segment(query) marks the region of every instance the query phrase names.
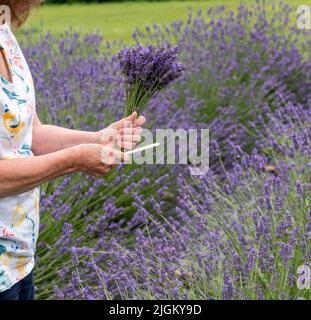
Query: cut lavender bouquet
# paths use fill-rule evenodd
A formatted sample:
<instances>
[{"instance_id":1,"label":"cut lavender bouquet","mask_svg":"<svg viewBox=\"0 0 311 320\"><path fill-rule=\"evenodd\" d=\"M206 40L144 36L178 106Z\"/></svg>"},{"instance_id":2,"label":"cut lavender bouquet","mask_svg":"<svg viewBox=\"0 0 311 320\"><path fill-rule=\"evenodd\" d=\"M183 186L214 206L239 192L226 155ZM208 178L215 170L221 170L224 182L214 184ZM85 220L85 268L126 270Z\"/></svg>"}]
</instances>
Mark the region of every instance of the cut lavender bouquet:
<instances>
[{"instance_id":1,"label":"cut lavender bouquet","mask_svg":"<svg viewBox=\"0 0 311 320\"><path fill-rule=\"evenodd\" d=\"M158 47L148 44L144 49L140 44L138 47L126 48L118 53L118 58L121 71L124 76L124 81L126 97L126 109L125 113L127 117L135 111L140 114L154 96L160 91L183 74L184 68L182 64L177 62L178 50L177 46L171 47L170 45L166 46Z\"/></svg>"}]
</instances>

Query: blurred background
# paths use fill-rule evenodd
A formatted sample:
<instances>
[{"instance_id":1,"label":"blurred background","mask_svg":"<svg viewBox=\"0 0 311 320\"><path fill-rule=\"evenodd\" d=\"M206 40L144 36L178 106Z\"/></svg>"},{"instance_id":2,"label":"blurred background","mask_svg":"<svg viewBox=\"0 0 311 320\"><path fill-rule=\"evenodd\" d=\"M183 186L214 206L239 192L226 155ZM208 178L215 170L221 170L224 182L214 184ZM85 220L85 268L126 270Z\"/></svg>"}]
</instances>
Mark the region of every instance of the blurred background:
<instances>
[{"instance_id":1,"label":"blurred background","mask_svg":"<svg viewBox=\"0 0 311 320\"><path fill-rule=\"evenodd\" d=\"M248 0L219 0L185 1L181 0L177 1L146 1L142 0L126 1L115 1L99 0L95 1L65 0L47 0L42 7L35 12L29 22L19 33L25 32L25 30L34 29L39 33L43 33L50 31L53 33L60 33L69 28L81 33L95 32L98 31L104 36L104 40L113 41L123 39L125 43L133 43L132 34L136 27L144 28L146 25L161 24L163 23L168 24L173 21L186 19L191 8L194 12L199 9L205 10L209 8L224 5L227 10L236 10L241 3L248 5L252 5L254 1ZM301 4L302 0L285 0L284 2L296 7ZM291 24L294 26L296 22L295 10L290 15Z\"/></svg>"}]
</instances>

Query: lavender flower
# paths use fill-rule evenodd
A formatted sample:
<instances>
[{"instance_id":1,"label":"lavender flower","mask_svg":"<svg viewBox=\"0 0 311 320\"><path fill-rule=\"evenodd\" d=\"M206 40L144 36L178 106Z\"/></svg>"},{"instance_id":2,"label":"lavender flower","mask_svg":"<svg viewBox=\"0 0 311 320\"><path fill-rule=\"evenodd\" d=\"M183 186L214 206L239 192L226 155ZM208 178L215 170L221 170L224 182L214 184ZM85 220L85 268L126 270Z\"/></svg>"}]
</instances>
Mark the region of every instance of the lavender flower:
<instances>
[{"instance_id":1,"label":"lavender flower","mask_svg":"<svg viewBox=\"0 0 311 320\"><path fill-rule=\"evenodd\" d=\"M178 52L178 47L176 46L172 48L169 46L159 48L150 44L144 49L140 44L138 47L126 48L118 53L118 58L121 72L125 78L124 82L126 94L126 114L127 116L136 111L140 114L155 95L183 74L184 68L182 64L176 61Z\"/></svg>"}]
</instances>

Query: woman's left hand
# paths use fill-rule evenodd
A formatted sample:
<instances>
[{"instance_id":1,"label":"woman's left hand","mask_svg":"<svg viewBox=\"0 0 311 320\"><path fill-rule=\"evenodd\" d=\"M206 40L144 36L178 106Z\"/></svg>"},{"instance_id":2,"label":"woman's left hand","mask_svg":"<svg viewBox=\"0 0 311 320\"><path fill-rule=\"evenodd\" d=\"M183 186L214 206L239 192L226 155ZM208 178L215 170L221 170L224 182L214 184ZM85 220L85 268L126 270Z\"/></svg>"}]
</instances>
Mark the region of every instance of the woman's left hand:
<instances>
[{"instance_id":1,"label":"woman's left hand","mask_svg":"<svg viewBox=\"0 0 311 320\"><path fill-rule=\"evenodd\" d=\"M113 148L117 147L130 150L135 149L137 145L141 139L142 129L141 127L145 124L146 120L144 116L138 116L135 111L133 114L126 118L124 118L112 124L108 127L102 130L97 133L97 139L96 143L98 143L108 147Z\"/></svg>"}]
</instances>

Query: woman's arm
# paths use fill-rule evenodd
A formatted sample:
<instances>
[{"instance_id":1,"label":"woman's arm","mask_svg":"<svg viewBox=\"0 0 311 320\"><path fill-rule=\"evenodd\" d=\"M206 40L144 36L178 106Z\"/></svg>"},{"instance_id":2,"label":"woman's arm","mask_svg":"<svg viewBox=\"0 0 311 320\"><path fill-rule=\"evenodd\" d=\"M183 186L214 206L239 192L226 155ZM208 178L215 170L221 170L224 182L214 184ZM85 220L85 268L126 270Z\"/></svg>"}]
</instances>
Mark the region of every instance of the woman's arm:
<instances>
[{"instance_id":1,"label":"woman's arm","mask_svg":"<svg viewBox=\"0 0 311 320\"><path fill-rule=\"evenodd\" d=\"M84 172L93 176L101 176L109 171L118 163L123 160L128 161L130 158L121 152L112 149L98 144L83 144L76 147L69 148L46 155L35 157L7 160L0 160L0 198L7 197L27 192L44 183L55 178L79 171ZM106 165L108 163L113 165Z\"/></svg>"},{"instance_id":2,"label":"woman's arm","mask_svg":"<svg viewBox=\"0 0 311 320\"><path fill-rule=\"evenodd\" d=\"M112 134L117 143L120 148L133 149L140 140L139 135L141 131L141 127L145 122L145 118L141 117L137 118L137 114L133 113L130 117L121 120L111 125L106 129L96 132L90 132L73 130L51 125L42 124L37 115L35 115L33 131L32 151L37 156L43 155L55 152L81 144L98 144L107 145L113 148L113 145L109 144L109 140L106 136ZM129 127L131 128L124 129L124 127Z\"/></svg>"},{"instance_id":3,"label":"woman's arm","mask_svg":"<svg viewBox=\"0 0 311 320\"><path fill-rule=\"evenodd\" d=\"M97 141L97 132L91 132L77 131L55 126L42 124L37 115L35 115L33 130L32 151L37 156L45 155L51 153L66 149L75 146L79 144L96 143Z\"/></svg>"}]
</instances>

